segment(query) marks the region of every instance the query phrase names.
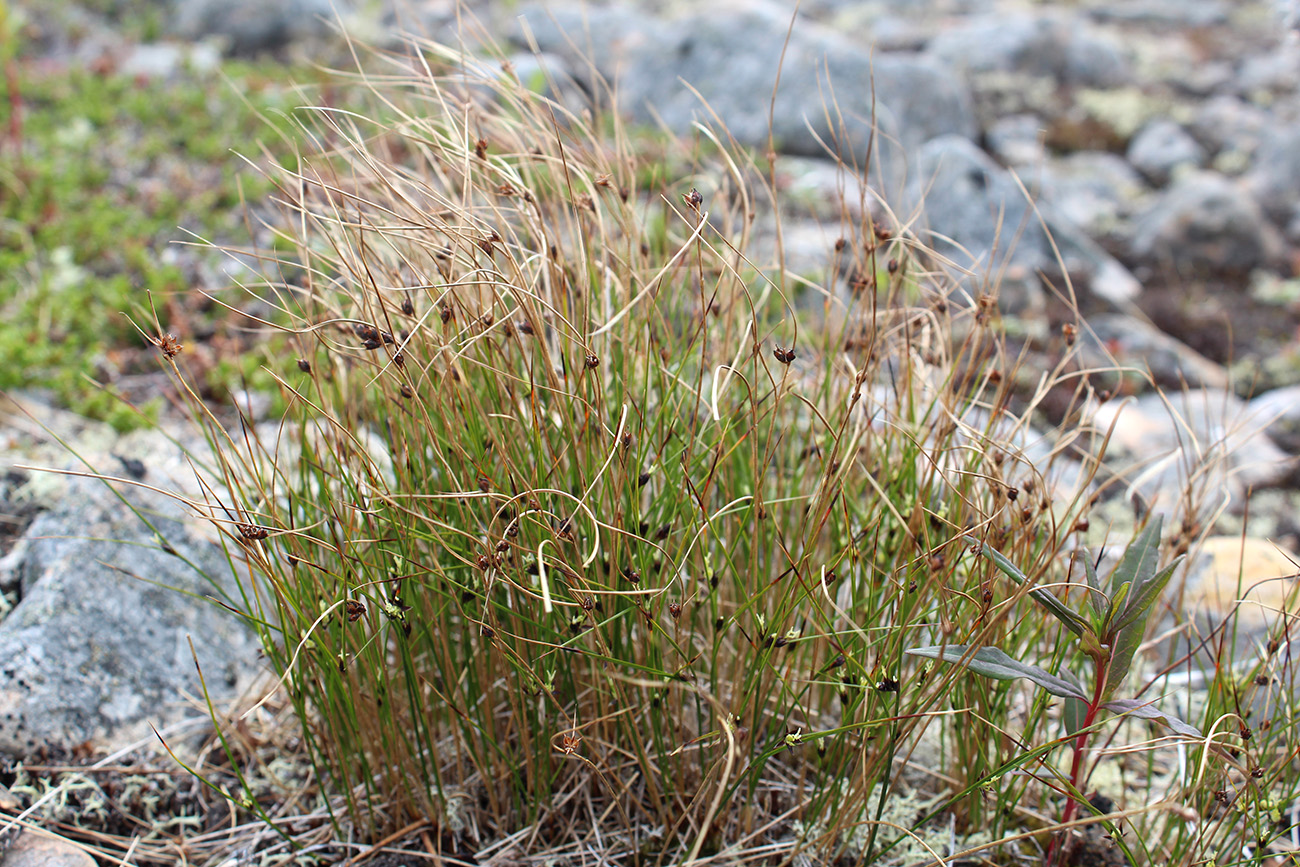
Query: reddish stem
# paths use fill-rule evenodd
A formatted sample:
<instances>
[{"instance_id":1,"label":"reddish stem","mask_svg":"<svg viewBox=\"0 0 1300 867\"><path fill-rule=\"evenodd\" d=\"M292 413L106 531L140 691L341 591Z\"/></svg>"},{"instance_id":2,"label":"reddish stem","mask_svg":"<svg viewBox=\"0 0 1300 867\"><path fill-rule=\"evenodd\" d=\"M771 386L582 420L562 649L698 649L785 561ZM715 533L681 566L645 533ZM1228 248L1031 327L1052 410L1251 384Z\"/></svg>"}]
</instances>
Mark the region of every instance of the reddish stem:
<instances>
[{"instance_id":1,"label":"reddish stem","mask_svg":"<svg viewBox=\"0 0 1300 867\"><path fill-rule=\"evenodd\" d=\"M1080 790L1080 781L1083 765L1083 758L1090 728L1094 723L1101 708L1105 679L1100 673L1106 669L1099 667L1093 698L1087 709L1080 734L1076 737L1070 775L1071 790L1062 817L1061 825L1067 825L1074 820L1078 810L1079 802L1073 793ZM1060 853L1068 830L1052 838L1045 860L1046 867L1055 867L1057 857Z\"/></svg>"}]
</instances>

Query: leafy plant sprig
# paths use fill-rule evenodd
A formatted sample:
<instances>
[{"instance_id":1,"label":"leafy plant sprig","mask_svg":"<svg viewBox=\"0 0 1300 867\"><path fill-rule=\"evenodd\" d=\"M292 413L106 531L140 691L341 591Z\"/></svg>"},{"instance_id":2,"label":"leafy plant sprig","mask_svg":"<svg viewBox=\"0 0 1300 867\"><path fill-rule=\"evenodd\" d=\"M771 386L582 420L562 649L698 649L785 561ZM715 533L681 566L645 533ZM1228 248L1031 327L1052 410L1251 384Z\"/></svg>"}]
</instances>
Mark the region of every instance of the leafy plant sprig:
<instances>
[{"instance_id":1,"label":"leafy plant sprig","mask_svg":"<svg viewBox=\"0 0 1300 867\"><path fill-rule=\"evenodd\" d=\"M1069 733L1074 735L1069 797L1060 823L1067 826L1077 814L1083 783L1084 757L1089 736L1102 710L1158 721L1179 734L1200 739L1200 731L1145 701L1115 697L1130 672L1134 656L1144 636L1150 612L1182 558L1158 569L1162 519L1158 516L1129 545L1104 590L1091 560L1083 558L1087 584L1088 611L1076 611L1044 587L1032 589L1027 593L1078 638L1081 651L1092 660L1094 676L1090 695L1082 685L1084 680L1067 670L1057 674L1013 657L995 646L945 645L911 648L906 653L964 666L970 671L997 680L1028 679L1049 693L1066 700L1064 717ZM1003 554L984 544L979 550L1019 586L1029 583L1025 574ZM1053 865L1059 847L1054 840L1046 862Z\"/></svg>"}]
</instances>

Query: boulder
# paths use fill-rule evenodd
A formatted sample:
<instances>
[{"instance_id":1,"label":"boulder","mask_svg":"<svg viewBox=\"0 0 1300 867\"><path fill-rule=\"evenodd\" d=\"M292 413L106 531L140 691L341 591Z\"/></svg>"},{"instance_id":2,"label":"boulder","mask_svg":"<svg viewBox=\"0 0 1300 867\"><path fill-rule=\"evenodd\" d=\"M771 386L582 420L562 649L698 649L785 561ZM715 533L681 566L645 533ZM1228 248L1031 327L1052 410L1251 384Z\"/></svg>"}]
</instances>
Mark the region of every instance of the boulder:
<instances>
[{"instance_id":1,"label":"boulder","mask_svg":"<svg viewBox=\"0 0 1300 867\"><path fill-rule=\"evenodd\" d=\"M1268 130L1265 134L1247 181L1250 190L1271 219L1280 225L1286 226L1300 211L1296 204L1300 202L1300 123Z\"/></svg>"},{"instance_id":2,"label":"boulder","mask_svg":"<svg viewBox=\"0 0 1300 867\"><path fill-rule=\"evenodd\" d=\"M1207 618L1216 625L1231 616L1236 618L1236 625L1261 643L1268 640L1270 630L1288 615L1294 617L1297 611L1297 595L1293 593L1300 561L1296 554L1267 539L1233 536L1211 536L1203 541L1188 569L1184 605L1189 611Z\"/></svg>"},{"instance_id":3,"label":"boulder","mask_svg":"<svg viewBox=\"0 0 1300 867\"><path fill-rule=\"evenodd\" d=\"M786 44L789 21L785 15L749 9L729 14L710 13L663 21L625 7L545 10L535 6L520 15L516 40L527 46L526 28L542 51L565 57L576 78L595 90L598 76L616 84L620 110L636 123L663 124L679 134L691 134L693 122L716 125L714 113L740 144L766 148L770 113L777 150L787 154L821 156L837 151L849 159L865 160L869 142L874 144L876 159L890 162L886 177L898 177L907 152L937 135L975 136L976 127L969 93L952 70L929 58L903 53L873 54L867 47L810 24L796 27ZM768 112L779 66L781 75L774 111Z\"/></svg>"},{"instance_id":4,"label":"boulder","mask_svg":"<svg viewBox=\"0 0 1300 867\"><path fill-rule=\"evenodd\" d=\"M1199 106L1190 126L1190 132L1214 157L1214 168L1226 174L1240 174L1248 168L1267 132L1275 122L1267 112L1234 96L1221 94L1207 100Z\"/></svg>"},{"instance_id":5,"label":"boulder","mask_svg":"<svg viewBox=\"0 0 1300 867\"><path fill-rule=\"evenodd\" d=\"M1119 87L1131 82L1133 73L1126 57L1114 42L1066 18L1003 14L977 17L942 31L931 41L927 52L966 75L996 72L1015 73L1048 78L1065 85L1101 88Z\"/></svg>"},{"instance_id":6,"label":"boulder","mask_svg":"<svg viewBox=\"0 0 1300 867\"><path fill-rule=\"evenodd\" d=\"M1081 361L1085 367L1103 370L1113 365L1146 371L1157 386L1175 389L1185 385L1201 388L1225 389L1229 387L1229 375L1223 367L1145 321L1126 314L1107 314L1091 318L1080 342Z\"/></svg>"},{"instance_id":7,"label":"boulder","mask_svg":"<svg viewBox=\"0 0 1300 867\"><path fill-rule=\"evenodd\" d=\"M1023 113L1000 118L991 123L985 133L985 141L990 153L1005 165L1034 167L1047 161L1047 151L1043 143L1045 122L1035 114Z\"/></svg>"},{"instance_id":8,"label":"boulder","mask_svg":"<svg viewBox=\"0 0 1300 867\"><path fill-rule=\"evenodd\" d=\"M1135 279L1078 228L1060 217L1046 204L1034 209L1017 180L967 139L947 135L930 141L919 150L904 199L907 214L923 211L922 225L929 233L922 240L960 269L983 275L1044 273L1057 280L1063 272L1069 275L1077 287L1118 304L1132 299L1140 288Z\"/></svg>"},{"instance_id":9,"label":"boulder","mask_svg":"<svg viewBox=\"0 0 1300 867\"><path fill-rule=\"evenodd\" d=\"M1263 211L1245 188L1217 172L1201 171L1185 175L1153 200L1152 204L1136 218L1130 248L1133 258L1154 267L1172 269L1184 277L1247 273L1256 268L1276 263L1282 255L1283 243L1278 231L1270 225Z\"/></svg>"},{"instance_id":10,"label":"boulder","mask_svg":"<svg viewBox=\"0 0 1300 867\"><path fill-rule=\"evenodd\" d=\"M231 566L219 547L190 533L181 521L150 514L151 528L99 481L83 480L72 486L72 496L36 519L27 531L23 558L9 565L18 569L21 599L0 627L0 754L29 755L39 748L68 750L85 743L112 750L148 734L147 722L160 728L184 714L183 695L202 695L189 644L191 639L210 691L220 701L249 678L259 645L245 625L206 596L233 602L238 591Z\"/></svg>"},{"instance_id":11,"label":"boulder","mask_svg":"<svg viewBox=\"0 0 1300 867\"><path fill-rule=\"evenodd\" d=\"M1225 502L1240 511L1250 490L1281 485L1293 477L1295 461L1258 429L1257 421L1242 400L1222 389L1195 389L1182 393L1154 393L1123 400L1112 400L1095 407L1091 414L1092 426L1100 432L1113 431L1105 459L1108 467L1123 481L1122 490L1137 493L1155 510L1181 511L1187 502L1182 493L1190 487L1200 507L1195 517L1200 521L1208 520Z\"/></svg>"},{"instance_id":12,"label":"boulder","mask_svg":"<svg viewBox=\"0 0 1300 867\"><path fill-rule=\"evenodd\" d=\"M1055 213L1082 229L1092 238L1114 237L1125 232L1129 219L1149 190L1142 178L1126 160L1116 154L1099 151L1079 151L1050 161L1043 172L1042 195L1051 203Z\"/></svg>"},{"instance_id":13,"label":"boulder","mask_svg":"<svg viewBox=\"0 0 1300 867\"><path fill-rule=\"evenodd\" d=\"M1249 405L1251 413L1257 420L1263 431L1267 433L1282 447L1293 453L1300 453L1300 385L1290 385L1268 391L1251 400Z\"/></svg>"},{"instance_id":14,"label":"boulder","mask_svg":"<svg viewBox=\"0 0 1300 867\"><path fill-rule=\"evenodd\" d=\"M1201 168L1206 161L1206 153L1199 143L1179 125L1168 119L1160 118L1147 123L1130 142L1127 152L1128 161L1152 183L1158 186L1168 183L1175 172L1186 167Z\"/></svg>"},{"instance_id":15,"label":"boulder","mask_svg":"<svg viewBox=\"0 0 1300 867\"><path fill-rule=\"evenodd\" d=\"M347 0L174 0L172 30L176 35L193 40L214 38L222 42L227 53L234 56L248 56L282 49L295 42L326 37L334 32L334 22L352 14L352 4Z\"/></svg>"},{"instance_id":16,"label":"boulder","mask_svg":"<svg viewBox=\"0 0 1300 867\"><path fill-rule=\"evenodd\" d=\"M208 597L234 602L238 588L229 558L212 540L212 529L175 500L134 485L117 484L116 492L100 480L18 468L18 464L87 472L73 452L104 473L203 499L193 468L174 439L155 430L119 435L108 427L50 407L30 394L0 401L0 472L5 500L35 517L0 563L0 583L17 603L0 621L0 753L22 756L46 748L63 753L86 743L93 748L116 748L148 736L148 721L160 727L196 711L182 702L186 696L202 696L189 642L191 638L214 700L222 701L257 675L258 640L245 624ZM203 441L191 432L191 454L203 455Z\"/></svg>"}]
</instances>

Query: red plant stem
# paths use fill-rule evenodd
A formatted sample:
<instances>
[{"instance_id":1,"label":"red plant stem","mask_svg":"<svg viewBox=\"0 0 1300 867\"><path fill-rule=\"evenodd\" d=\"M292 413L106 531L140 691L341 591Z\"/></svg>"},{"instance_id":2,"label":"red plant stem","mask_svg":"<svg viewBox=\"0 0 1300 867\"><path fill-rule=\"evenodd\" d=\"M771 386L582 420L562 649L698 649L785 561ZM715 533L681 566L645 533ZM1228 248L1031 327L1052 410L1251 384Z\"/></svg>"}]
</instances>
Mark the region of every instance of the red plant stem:
<instances>
[{"instance_id":1,"label":"red plant stem","mask_svg":"<svg viewBox=\"0 0 1300 867\"><path fill-rule=\"evenodd\" d=\"M1061 825L1067 825L1074 820L1079 803L1072 793L1079 790L1080 781L1083 765L1083 758L1090 728L1094 723L1102 705L1102 695L1105 685L1105 677L1100 672L1105 670L1099 666L1099 674L1097 678L1093 698L1088 707L1080 734L1076 738L1070 776L1071 789L1062 818ZM1066 836L1062 834L1051 839L1045 861L1046 867L1055 867L1056 857Z\"/></svg>"}]
</instances>

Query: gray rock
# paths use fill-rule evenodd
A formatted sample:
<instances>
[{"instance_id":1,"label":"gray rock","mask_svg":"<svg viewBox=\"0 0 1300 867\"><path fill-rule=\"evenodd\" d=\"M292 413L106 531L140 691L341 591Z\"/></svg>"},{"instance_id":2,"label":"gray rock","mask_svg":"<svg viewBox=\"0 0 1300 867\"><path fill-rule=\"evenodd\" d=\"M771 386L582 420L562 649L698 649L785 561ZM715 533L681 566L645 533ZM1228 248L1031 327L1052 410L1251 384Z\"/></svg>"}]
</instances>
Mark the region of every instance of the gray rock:
<instances>
[{"instance_id":1,"label":"gray rock","mask_svg":"<svg viewBox=\"0 0 1300 867\"><path fill-rule=\"evenodd\" d=\"M1200 506L1196 514L1204 520L1219 509L1225 496L1238 511L1244 504L1248 490L1287 483L1294 471L1294 461L1262 432L1244 403L1230 392L1218 389L1202 389L1179 393L1154 393L1131 399L1110 401L1094 408L1092 420L1093 429L1112 432L1106 457L1108 466L1124 480L1129 491L1137 493L1155 510L1183 510L1182 493L1190 486Z\"/></svg>"},{"instance_id":2,"label":"gray rock","mask_svg":"<svg viewBox=\"0 0 1300 867\"><path fill-rule=\"evenodd\" d=\"M1249 97L1258 97L1263 94L1273 95L1294 93L1300 81L1300 49L1291 44L1284 42L1281 46L1270 51L1253 55L1246 58L1237 73L1234 84L1240 93Z\"/></svg>"},{"instance_id":3,"label":"gray rock","mask_svg":"<svg viewBox=\"0 0 1300 867\"><path fill-rule=\"evenodd\" d=\"M1005 165L1014 166L1032 166L1044 163L1048 157L1043 141L1045 123L1038 115L1022 113L1001 118L993 122L986 131L985 140L990 153Z\"/></svg>"},{"instance_id":4,"label":"gray rock","mask_svg":"<svg viewBox=\"0 0 1300 867\"><path fill-rule=\"evenodd\" d=\"M121 488L178 554L167 554L140 517L100 481L54 473L18 469L16 464L87 471L70 449L103 472L204 500L193 466L174 442L185 441L201 462L206 447L196 431L173 430L171 438L153 430L120 435L107 426L50 407L41 397L28 393L0 397L0 478L5 480L5 498L28 513L42 510L0 563L0 583L14 589L15 607L0 623L0 752L24 753L34 745L69 748L89 740L97 746L118 746L148 734L145 719L166 723L177 714L181 689L196 695L197 684L186 638L192 635L210 687L218 697L229 693L230 675L245 678L253 665L257 642L243 625L203 595L230 593L233 579L228 560L210 540L211 526L189 519L186 508L170 498L128 485ZM203 580L188 563L194 564L213 580Z\"/></svg>"},{"instance_id":5,"label":"gray rock","mask_svg":"<svg viewBox=\"0 0 1300 867\"><path fill-rule=\"evenodd\" d=\"M1149 122L1131 140L1127 153L1128 161L1150 181L1158 187L1168 183L1175 172L1186 167L1202 168L1206 159L1206 153L1199 143L1178 124L1170 120L1161 118Z\"/></svg>"},{"instance_id":6,"label":"gray rock","mask_svg":"<svg viewBox=\"0 0 1300 867\"><path fill-rule=\"evenodd\" d=\"M1114 43L1064 18L1017 15L998 15L976 18L940 32L929 45L928 52L963 73L1015 72L1050 78L1062 84L1104 88L1123 86L1132 80L1132 71L1126 57Z\"/></svg>"},{"instance_id":7,"label":"gray rock","mask_svg":"<svg viewBox=\"0 0 1300 867\"><path fill-rule=\"evenodd\" d=\"M328 36L333 32L332 22L352 13L352 4L347 0L175 0L172 25L173 32L182 37L195 40L214 38L222 40L228 53L237 56L246 56L280 49L294 42Z\"/></svg>"},{"instance_id":8,"label":"gray rock","mask_svg":"<svg viewBox=\"0 0 1300 867\"><path fill-rule=\"evenodd\" d=\"M1191 134L1212 154L1216 155L1215 168L1227 174L1239 174L1248 167L1267 132L1275 122L1266 111L1235 96L1223 94L1210 98L1199 107L1190 127Z\"/></svg>"},{"instance_id":9,"label":"gray rock","mask_svg":"<svg viewBox=\"0 0 1300 867\"><path fill-rule=\"evenodd\" d=\"M1127 221L1149 189L1132 166L1123 158L1113 153L1096 151L1080 151L1051 161L1043 174L1042 194L1052 205L1056 213L1081 228L1093 238L1116 236L1126 229Z\"/></svg>"},{"instance_id":10,"label":"gray rock","mask_svg":"<svg viewBox=\"0 0 1300 867\"><path fill-rule=\"evenodd\" d=\"M1094 6L1089 11L1090 16L1099 21L1176 28L1199 28L1226 25L1229 20L1227 6L1219 0L1198 0L1192 3L1185 0L1115 0L1115 2Z\"/></svg>"},{"instance_id":11,"label":"gray rock","mask_svg":"<svg viewBox=\"0 0 1300 867\"><path fill-rule=\"evenodd\" d=\"M1249 409L1253 417L1258 421L1261 430L1265 432L1284 448L1293 453L1300 453L1300 385L1292 385L1271 390L1252 399L1249 404Z\"/></svg>"},{"instance_id":12,"label":"gray rock","mask_svg":"<svg viewBox=\"0 0 1300 867\"><path fill-rule=\"evenodd\" d=\"M1249 188L1272 220L1282 225L1288 223L1295 212L1296 203L1300 201L1300 124L1268 130L1257 154L1254 167L1246 178Z\"/></svg>"},{"instance_id":13,"label":"gray rock","mask_svg":"<svg viewBox=\"0 0 1300 867\"><path fill-rule=\"evenodd\" d=\"M564 57L577 77L589 88L595 87L593 72L618 83L620 108L635 122L660 123L679 133L689 133L694 121L714 124L713 111L742 145L767 146L769 105L789 21L783 16L756 11L703 15L663 22L622 7L586 9L585 15L570 9L529 9L520 17L533 34L541 50ZM941 134L975 135L976 126L968 92L948 68L929 59L908 54L876 54L837 35L811 27L795 29L786 50L771 128L780 152L823 157L828 146L863 160L873 131L873 83L877 110L874 119L882 134L874 139L877 156L891 162L884 175L892 178L902 171L903 155L922 142Z\"/></svg>"},{"instance_id":14,"label":"gray rock","mask_svg":"<svg viewBox=\"0 0 1300 867\"><path fill-rule=\"evenodd\" d=\"M930 234L923 239L960 269L971 268L978 274L1022 273L1069 274L1077 287L1119 304L1132 299L1140 288L1134 278L1074 225L1056 215L1046 204L1034 209L1013 176L966 139L948 135L929 142L918 151L914 171L905 192L906 214L923 208L923 222Z\"/></svg>"},{"instance_id":15,"label":"gray rock","mask_svg":"<svg viewBox=\"0 0 1300 867\"><path fill-rule=\"evenodd\" d=\"M1244 188L1218 173L1205 171L1187 174L1161 195L1136 219L1131 244L1131 254L1137 259L1162 268L1172 268L1184 276L1242 273L1276 262L1284 248L1279 234L1268 222L1260 207Z\"/></svg>"},{"instance_id":16,"label":"gray rock","mask_svg":"<svg viewBox=\"0 0 1300 867\"><path fill-rule=\"evenodd\" d=\"M235 587L231 568L218 546L192 536L178 520L151 516L157 535L98 481L81 480L58 507L38 517L26 533L27 547L20 568L22 599L0 626L0 752L28 756L36 747L70 748L89 741L97 747L116 747L148 734L146 721L160 727L182 714L181 693L201 694L187 639L192 639L210 691L218 698L226 696L250 673L258 644L248 629L204 595L230 600Z\"/></svg>"},{"instance_id":17,"label":"gray rock","mask_svg":"<svg viewBox=\"0 0 1300 867\"><path fill-rule=\"evenodd\" d=\"M1086 367L1105 370L1113 365L1147 371L1157 385L1167 388L1179 388L1184 386L1226 389L1229 385L1229 375L1223 367L1193 350L1185 344L1148 323L1134 317L1122 314L1106 314L1091 318L1080 344L1081 360Z\"/></svg>"}]
</instances>

